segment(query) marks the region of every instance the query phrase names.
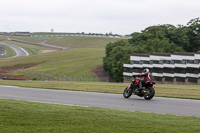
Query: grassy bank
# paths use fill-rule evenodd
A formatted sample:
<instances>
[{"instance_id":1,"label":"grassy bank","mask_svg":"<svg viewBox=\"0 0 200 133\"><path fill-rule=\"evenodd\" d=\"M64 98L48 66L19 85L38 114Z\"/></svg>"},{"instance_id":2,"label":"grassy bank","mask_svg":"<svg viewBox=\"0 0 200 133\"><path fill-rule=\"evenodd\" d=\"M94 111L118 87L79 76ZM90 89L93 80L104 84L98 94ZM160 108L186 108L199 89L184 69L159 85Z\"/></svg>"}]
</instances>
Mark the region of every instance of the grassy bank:
<instances>
[{"instance_id":1,"label":"grassy bank","mask_svg":"<svg viewBox=\"0 0 200 133\"><path fill-rule=\"evenodd\" d=\"M20 101L0 99L0 133L18 133L16 132L24 133L32 133L45 132L62 133L66 132L77 133L81 132L85 133L102 132L102 133L109 132L121 132L133 132L150 133L154 132L171 133L178 133L176 132L186 133L190 132L195 133L200 132L200 118L196 117L190 117L167 115L156 114L150 113L146 113L126 111L108 109L94 108L90 108L73 106L57 105Z\"/></svg>"},{"instance_id":2,"label":"grassy bank","mask_svg":"<svg viewBox=\"0 0 200 133\"><path fill-rule=\"evenodd\" d=\"M99 37L90 37L82 36L84 37L78 36L73 36L71 37L65 37L61 39L60 38L56 38L52 40L48 40L47 43L52 44L58 44L60 45L73 47L80 48L102 48L104 49L106 45L110 42L114 42L118 40L121 40L121 38L115 38Z\"/></svg>"},{"instance_id":3,"label":"grassy bank","mask_svg":"<svg viewBox=\"0 0 200 133\"><path fill-rule=\"evenodd\" d=\"M8 73L11 75L22 75L25 73L25 77L34 78L40 77L34 72L37 71L39 73L51 73L50 76L52 77L57 74L62 75L77 77L90 77L94 76L93 71L96 67L103 64L103 57L105 56L105 52L104 48L109 42L113 42L120 39L120 38L93 37L83 37L79 36L65 37L54 37L50 38L46 37L47 38L39 37L29 37L15 36L14 38L22 40L34 42L38 42L45 41L45 43L53 44L55 45L70 46L78 49L72 49L54 52L52 53L39 54L44 50L48 48L46 48L37 46L29 44L22 43L4 40L2 41L16 45L21 47L28 51L31 56L27 57L23 57L1 61L0 62L0 68L5 67L13 66L17 66L31 64L38 64L38 65L27 70L23 70L24 73L20 71Z\"/></svg>"},{"instance_id":4,"label":"grassy bank","mask_svg":"<svg viewBox=\"0 0 200 133\"><path fill-rule=\"evenodd\" d=\"M89 76L93 76L93 74L92 70L96 68L98 66L102 64L103 57L105 53L106 52L102 49L69 49L71 50L66 50L50 53L48 53L26 57L21 57L19 58L0 61L0 67L15 66L23 65L28 64L40 64L31 68L27 69L23 70L25 71L27 70L27 74L31 71L35 71L50 72L55 74L59 74L69 76L77 76L81 77L81 76L85 77Z\"/></svg>"},{"instance_id":5,"label":"grassy bank","mask_svg":"<svg viewBox=\"0 0 200 133\"><path fill-rule=\"evenodd\" d=\"M79 91L100 92L107 93L113 93L122 94L123 90L130 84L124 83L113 83L93 82L74 82L54 81L12 81L0 80L0 85L11 85L25 87L48 88L51 89L74 90ZM196 99L200 99L200 86L198 85L174 85L158 84L155 90L156 90L156 96L168 97L183 98Z\"/></svg>"},{"instance_id":6,"label":"grassy bank","mask_svg":"<svg viewBox=\"0 0 200 133\"><path fill-rule=\"evenodd\" d=\"M62 46L68 46L78 48L105 48L106 45L110 42L114 42L118 40L121 40L121 38L101 37L93 37L81 36L77 36L59 37L24 37L19 36L15 37L11 37L13 38L26 41L35 42L39 43L40 42L45 41L45 43L50 44Z\"/></svg>"}]
</instances>

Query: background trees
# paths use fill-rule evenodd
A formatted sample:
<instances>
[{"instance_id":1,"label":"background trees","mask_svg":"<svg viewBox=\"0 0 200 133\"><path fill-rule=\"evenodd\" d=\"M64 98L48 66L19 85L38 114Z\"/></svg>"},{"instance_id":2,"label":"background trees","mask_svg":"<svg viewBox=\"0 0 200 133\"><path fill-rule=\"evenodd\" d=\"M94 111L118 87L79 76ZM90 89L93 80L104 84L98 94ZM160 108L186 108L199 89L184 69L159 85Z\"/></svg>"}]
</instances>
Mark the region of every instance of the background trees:
<instances>
[{"instance_id":1,"label":"background trees","mask_svg":"<svg viewBox=\"0 0 200 133\"><path fill-rule=\"evenodd\" d=\"M187 35L189 38L190 45L189 46L189 50L192 52L198 52L196 51L200 50L200 19L198 18L194 19L193 19L187 24L189 29L187 33Z\"/></svg>"},{"instance_id":2,"label":"background trees","mask_svg":"<svg viewBox=\"0 0 200 133\"><path fill-rule=\"evenodd\" d=\"M153 26L148 27L140 32L135 32L131 34L133 38L129 39L125 39L112 43L107 44L106 49L106 55L103 60L104 66L104 68L113 79L118 82L122 82L123 80L123 70L124 72L123 64L131 62L130 61L130 55L134 53L144 53L148 54L155 53L162 53L187 52L196 52L200 50L200 20L199 18L195 18L188 22L187 26L179 25L176 27L170 24L168 24Z\"/></svg>"}]
</instances>

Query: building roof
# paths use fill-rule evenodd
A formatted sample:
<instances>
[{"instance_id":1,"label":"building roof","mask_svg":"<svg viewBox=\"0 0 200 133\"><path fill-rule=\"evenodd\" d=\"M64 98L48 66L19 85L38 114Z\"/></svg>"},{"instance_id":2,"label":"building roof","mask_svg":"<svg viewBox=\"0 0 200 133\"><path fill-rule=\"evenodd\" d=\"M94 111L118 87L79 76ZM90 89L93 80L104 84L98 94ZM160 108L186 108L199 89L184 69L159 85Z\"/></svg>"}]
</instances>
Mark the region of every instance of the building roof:
<instances>
[{"instance_id":1,"label":"building roof","mask_svg":"<svg viewBox=\"0 0 200 133\"><path fill-rule=\"evenodd\" d=\"M200 51L199 51L195 54L200 54Z\"/></svg>"},{"instance_id":2,"label":"building roof","mask_svg":"<svg viewBox=\"0 0 200 133\"><path fill-rule=\"evenodd\" d=\"M188 52L178 52L171 54L174 55L181 55L190 56L194 56L194 53Z\"/></svg>"},{"instance_id":3,"label":"building roof","mask_svg":"<svg viewBox=\"0 0 200 133\"><path fill-rule=\"evenodd\" d=\"M160 57L158 56L165 58L171 57L176 58L180 56L180 57L184 58L188 58L188 59L193 57L197 58L195 57L200 57L197 55L200 55L200 51L196 52L198 53L188 52L178 52L170 54L171 53L154 53L150 54L136 53L135 53L130 56L145 57L150 57L154 56L155 57Z\"/></svg>"},{"instance_id":4,"label":"building roof","mask_svg":"<svg viewBox=\"0 0 200 133\"><path fill-rule=\"evenodd\" d=\"M151 55L147 54L143 54L135 53L131 56L137 56L148 57Z\"/></svg>"},{"instance_id":5,"label":"building roof","mask_svg":"<svg viewBox=\"0 0 200 133\"><path fill-rule=\"evenodd\" d=\"M162 56L169 56L169 58L171 54L167 53L153 53L150 55Z\"/></svg>"}]
</instances>

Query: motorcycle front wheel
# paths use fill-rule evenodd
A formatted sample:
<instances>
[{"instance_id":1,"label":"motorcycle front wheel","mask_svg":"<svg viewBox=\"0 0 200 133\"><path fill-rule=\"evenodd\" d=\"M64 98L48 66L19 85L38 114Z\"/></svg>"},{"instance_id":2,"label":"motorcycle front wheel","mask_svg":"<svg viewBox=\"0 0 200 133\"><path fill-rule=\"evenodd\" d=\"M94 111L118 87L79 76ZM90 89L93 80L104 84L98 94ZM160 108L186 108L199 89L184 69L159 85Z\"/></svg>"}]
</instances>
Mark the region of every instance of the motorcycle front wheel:
<instances>
[{"instance_id":1,"label":"motorcycle front wheel","mask_svg":"<svg viewBox=\"0 0 200 133\"><path fill-rule=\"evenodd\" d=\"M123 93L124 98L129 98L132 94L132 89L128 87L126 88L125 89Z\"/></svg>"},{"instance_id":2,"label":"motorcycle front wheel","mask_svg":"<svg viewBox=\"0 0 200 133\"><path fill-rule=\"evenodd\" d=\"M153 87L149 87L146 89L146 93L144 94L144 98L145 100L149 100L153 98L155 93L155 91Z\"/></svg>"}]
</instances>

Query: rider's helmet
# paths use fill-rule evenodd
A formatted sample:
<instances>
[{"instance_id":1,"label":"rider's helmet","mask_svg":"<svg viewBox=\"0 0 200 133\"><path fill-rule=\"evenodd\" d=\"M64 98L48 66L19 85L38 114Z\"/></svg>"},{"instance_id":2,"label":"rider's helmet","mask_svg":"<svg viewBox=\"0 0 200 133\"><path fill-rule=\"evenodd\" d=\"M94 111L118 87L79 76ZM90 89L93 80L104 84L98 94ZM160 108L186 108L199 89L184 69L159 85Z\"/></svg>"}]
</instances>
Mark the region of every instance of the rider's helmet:
<instances>
[{"instance_id":1,"label":"rider's helmet","mask_svg":"<svg viewBox=\"0 0 200 133\"><path fill-rule=\"evenodd\" d=\"M149 71L149 69L145 68L143 71L143 73L148 73Z\"/></svg>"}]
</instances>

